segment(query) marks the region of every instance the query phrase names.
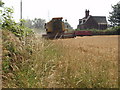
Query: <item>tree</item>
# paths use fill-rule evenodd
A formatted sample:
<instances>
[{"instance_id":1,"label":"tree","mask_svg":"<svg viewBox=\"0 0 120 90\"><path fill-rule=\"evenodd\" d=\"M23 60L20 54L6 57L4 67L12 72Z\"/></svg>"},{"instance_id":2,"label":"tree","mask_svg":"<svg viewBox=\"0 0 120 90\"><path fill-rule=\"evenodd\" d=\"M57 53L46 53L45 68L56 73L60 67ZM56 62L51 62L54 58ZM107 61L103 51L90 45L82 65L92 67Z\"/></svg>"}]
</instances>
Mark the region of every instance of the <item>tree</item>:
<instances>
[{"instance_id":1,"label":"tree","mask_svg":"<svg viewBox=\"0 0 120 90\"><path fill-rule=\"evenodd\" d=\"M4 3L5 2L0 1L0 7L3 7Z\"/></svg>"},{"instance_id":2,"label":"tree","mask_svg":"<svg viewBox=\"0 0 120 90\"><path fill-rule=\"evenodd\" d=\"M1 6L2 9L0 11L0 28L3 30L9 30L10 31L18 37L20 37L20 38L28 35L32 33L33 33L32 30L22 25L22 26L18 23L15 22L12 15L14 12L14 10L12 8L6 7ZM25 20L20 20L23 21ZM0 2L1 4L1 0ZM3 5L2 3L1 5Z\"/></svg>"},{"instance_id":3,"label":"tree","mask_svg":"<svg viewBox=\"0 0 120 90\"><path fill-rule=\"evenodd\" d=\"M33 21L29 19L26 19L24 23L23 24L27 27L32 29L33 27Z\"/></svg>"},{"instance_id":4,"label":"tree","mask_svg":"<svg viewBox=\"0 0 120 90\"><path fill-rule=\"evenodd\" d=\"M112 26L120 26L120 3L117 4L113 6L112 7L113 10L114 11L110 12L109 21L110 21Z\"/></svg>"},{"instance_id":5,"label":"tree","mask_svg":"<svg viewBox=\"0 0 120 90\"><path fill-rule=\"evenodd\" d=\"M32 29L36 29L34 28L39 29L44 29L45 20L40 18L36 18L32 20L30 19L26 19L24 23L22 24L25 25L27 27L31 28Z\"/></svg>"},{"instance_id":6,"label":"tree","mask_svg":"<svg viewBox=\"0 0 120 90\"><path fill-rule=\"evenodd\" d=\"M35 18L33 21L33 27L39 29L44 29L45 20L40 18Z\"/></svg>"}]
</instances>

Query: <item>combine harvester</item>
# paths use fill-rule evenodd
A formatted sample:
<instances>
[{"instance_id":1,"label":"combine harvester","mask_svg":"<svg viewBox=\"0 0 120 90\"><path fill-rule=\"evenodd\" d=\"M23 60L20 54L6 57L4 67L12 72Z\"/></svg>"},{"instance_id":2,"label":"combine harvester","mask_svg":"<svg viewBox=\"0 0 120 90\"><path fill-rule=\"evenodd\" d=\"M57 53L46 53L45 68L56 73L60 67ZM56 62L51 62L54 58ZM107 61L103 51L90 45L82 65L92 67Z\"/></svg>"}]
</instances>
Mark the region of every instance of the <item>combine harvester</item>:
<instances>
[{"instance_id":1,"label":"combine harvester","mask_svg":"<svg viewBox=\"0 0 120 90\"><path fill-rule=\"evenodd\" d=\"M42 37L47 39L51 39L64 38L73 38L77 36L85 36L92 35L92 32L90 31L75 31L67 32L69 31L68 28L65 27L65 23L61 20L64 18L60 17L56 17L58 18L52 18L52 20L45 24L45 26L46 34L43 34Z\"/></svg>"},{"instance_id":2,"label":"combine harvester","mask_svg":"<svg viewBox=\"0 0 120 90\"><path fill-rule=\"evenodd\" d=\"M65 27L65 23L61 20L64 18L61 17L57 17L59 18L52 18L52 20L45 24L45 29L47 34L43 34L42 37L45 38L50 39L63 38L74 38L75 36L74 32L68 33L67 31L69 30ZM65 32L66 32L66 33L65 34Z\"/></svg>"}]
</instances>

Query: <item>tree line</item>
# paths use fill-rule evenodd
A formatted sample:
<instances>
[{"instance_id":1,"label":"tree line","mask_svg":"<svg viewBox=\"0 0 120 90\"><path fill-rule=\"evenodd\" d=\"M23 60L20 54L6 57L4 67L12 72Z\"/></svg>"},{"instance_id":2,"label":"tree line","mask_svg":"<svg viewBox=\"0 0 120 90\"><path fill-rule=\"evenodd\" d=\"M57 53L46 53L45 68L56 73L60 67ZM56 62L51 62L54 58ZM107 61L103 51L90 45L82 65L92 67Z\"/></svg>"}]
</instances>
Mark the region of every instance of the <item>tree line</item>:
<instances>
[{"instance_id":1,"label":"tree line","mask_svg":"<svg viewBox=\"0 0 120 90\"><path fill-rule=\"evenodd\" d=\"M37 29L43 30L44 29L45 21L46 23L45 19L37 18L36 18L32 20L30 19L26 19L25 22L22 23L27 27L31 28L32 29L36 28Z\"/></svg>"}]
</instances>

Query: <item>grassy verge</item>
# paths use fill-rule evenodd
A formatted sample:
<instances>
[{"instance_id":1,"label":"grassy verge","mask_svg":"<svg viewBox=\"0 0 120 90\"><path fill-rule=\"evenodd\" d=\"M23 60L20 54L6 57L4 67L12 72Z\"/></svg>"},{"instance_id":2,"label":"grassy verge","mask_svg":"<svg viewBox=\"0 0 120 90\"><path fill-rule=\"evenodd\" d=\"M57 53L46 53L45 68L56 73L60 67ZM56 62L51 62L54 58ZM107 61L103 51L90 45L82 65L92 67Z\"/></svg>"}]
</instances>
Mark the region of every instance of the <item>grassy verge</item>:
<instances>
[{"instance_id":1,"label":"grassy verge","mask_svg":"<svg viewBox=\"0 0 120 90\"><path fill-rule=\"evenodd\" d=\"M7 30L3 30L3 35L2 40L3 40L2 44L3 48L2 68L3 72L2 74L3 82L3 87L12 88L37 88L35 87L40 88L49 86L48 85L47 77L49 77L49 75L54 71L52 71L55 67L55 65L57 61L60 56L59 51L56 47L51 41L42 39L40 38L42 37L38 36L39 34L36 36L31 36L24 38L25 42L20 40L13 34L9 31Z\"/></svg>"},{"instance_id":2,"label":"grassy verge","mask_svg":"<svg viewBox=\"0 0 120 90\"><path fill-rule=\"evenodd\" d=\"M35 75L34 71L31 70L32 60L30 59L32 54L32 49L30 45L30 44L25 43L27 44L25 45L24 46L24 41L20 41L19 38L18 38L13 34L9 31L7 30L3 30L3 34L2 39L3 51L2 66L3 74L2 72L3 76L2 74L3 82L3 87L13 88L14 87L18 87L16 88L20 87L20 88L24 87L28 87L29 85L32 86L31 84L33 84L36 82L31 83L31 81L35 78L31 78L34 76L35 76ZM30 43L30 39L28 39L29 41ZM27 39L26 40L27 42Z\"/></svg>"}]
</instances>

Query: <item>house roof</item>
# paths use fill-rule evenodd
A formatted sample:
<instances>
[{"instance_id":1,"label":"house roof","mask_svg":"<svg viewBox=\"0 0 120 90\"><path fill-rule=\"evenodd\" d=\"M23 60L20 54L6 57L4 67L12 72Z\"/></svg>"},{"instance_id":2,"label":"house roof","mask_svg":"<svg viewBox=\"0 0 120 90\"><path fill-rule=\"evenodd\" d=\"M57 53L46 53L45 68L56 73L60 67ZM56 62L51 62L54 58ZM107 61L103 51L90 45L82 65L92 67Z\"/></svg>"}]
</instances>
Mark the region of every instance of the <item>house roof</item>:
<instances>
[{"instance_id":1,"label":"house roof","mask_svg":"<svg viewBox=\"0 0 120 90\"><path fill-rule=\"evenodd\" d=\"M104 16L92 16L95 21L99 24L107 24L106 17Z\"/></svg>"},{"instance_id":2,"label":"house roof","mask_svg":"<svg viewBox=\"0 0 120 90\"><path fill-rule=\"evenodd\" d=\"M107 21L105 16L93 16L89 15L86 19L85 17L82 19L78 19L82 22L80 23L83 24L87 22L89 18L90 20L91 16L96 22L96 23L101 24L107 24Z\"/></svg>"}]
</instances>

